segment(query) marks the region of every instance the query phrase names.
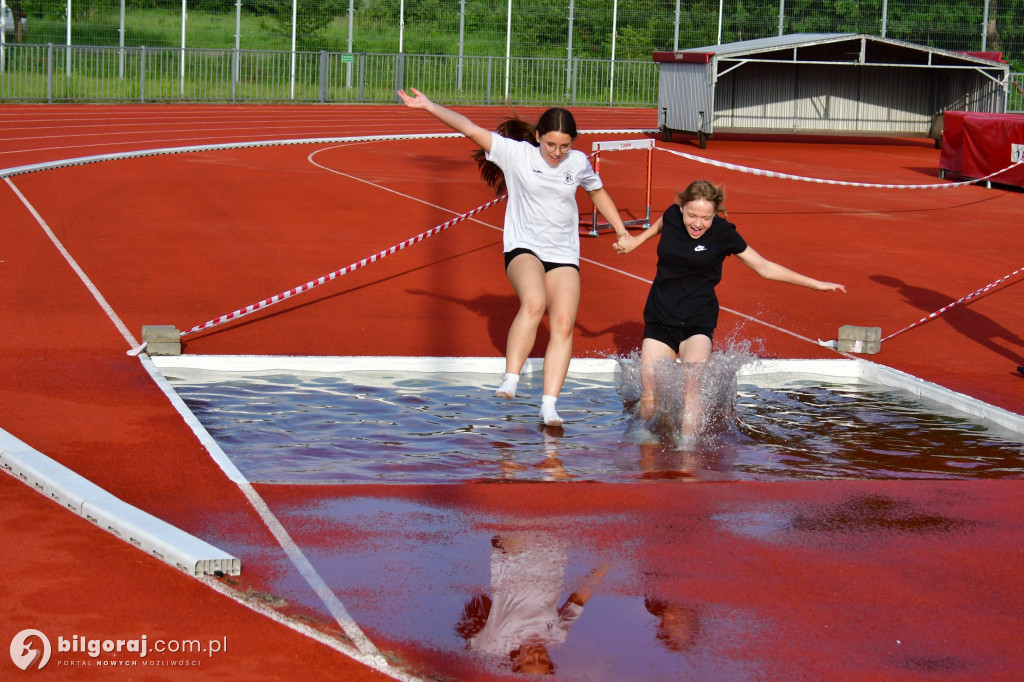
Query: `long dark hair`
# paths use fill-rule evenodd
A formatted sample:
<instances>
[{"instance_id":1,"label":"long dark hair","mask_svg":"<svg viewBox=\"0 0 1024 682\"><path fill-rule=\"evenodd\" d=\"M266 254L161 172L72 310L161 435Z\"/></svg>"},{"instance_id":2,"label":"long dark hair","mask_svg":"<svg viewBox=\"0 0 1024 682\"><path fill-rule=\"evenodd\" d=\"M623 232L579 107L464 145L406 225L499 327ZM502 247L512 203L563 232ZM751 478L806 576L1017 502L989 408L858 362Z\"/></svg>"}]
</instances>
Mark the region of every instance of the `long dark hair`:
<instances>
[{"instance_id":1,"label":"long dark hair","mask_svg":"<svg viewBox=\"0 0 1024 682\"><path fill-rule=\"evenodd\" d=\"M494 130L504 138L529 142L535 146L539 146L538 138L552 131L564 133L575 139L578 135L578 130L572 113L566 109L555 107L545 111L536 124L523 120L513 111L513 116L501 122ZM486 159L486 152L482 149L476 149L471 155L479 167L481 178L499 195L506 192L505 180L502 170L495 164Z\"/></svg>"}]
</instances>

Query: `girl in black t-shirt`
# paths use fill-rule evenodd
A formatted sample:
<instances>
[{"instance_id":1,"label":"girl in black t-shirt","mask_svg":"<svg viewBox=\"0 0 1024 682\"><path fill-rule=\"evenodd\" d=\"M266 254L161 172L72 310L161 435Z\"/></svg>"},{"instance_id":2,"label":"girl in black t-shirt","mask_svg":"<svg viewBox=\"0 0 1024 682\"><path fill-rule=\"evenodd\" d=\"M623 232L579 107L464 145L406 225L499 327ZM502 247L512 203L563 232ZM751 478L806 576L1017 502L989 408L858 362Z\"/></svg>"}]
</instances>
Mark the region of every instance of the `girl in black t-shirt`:
<instances>
[{"instance_id":1,"label":"girl in black t-shirt","mask_svg":"<svg viewBox=\"0 0 1024 682\"><path fill-rule=\"evenodd\" d=\"M726 256L735 255L763 278L807 287L819 291L846 291L844 285L821 281L805 276L766 259L746 244L734 225L722 217L724 194L721 188L706 180L696 180L677 196L677 200L651 227L632 239L618 241L613 245L617 252L627 254L652 237L659 234L657 271L644 310L645 331L641 349L641 372L642 396L638 416L649 420L654 414L656 402L656 372L658 365L677 359L684 363L703 364L711 357L713 334L717 324L719 309L715 288L722 278L722 265ZM686 386L681 419L681 444L692 443L700 421L699 388L699 372L692 372Z\"/></svg>"}]
</instances>

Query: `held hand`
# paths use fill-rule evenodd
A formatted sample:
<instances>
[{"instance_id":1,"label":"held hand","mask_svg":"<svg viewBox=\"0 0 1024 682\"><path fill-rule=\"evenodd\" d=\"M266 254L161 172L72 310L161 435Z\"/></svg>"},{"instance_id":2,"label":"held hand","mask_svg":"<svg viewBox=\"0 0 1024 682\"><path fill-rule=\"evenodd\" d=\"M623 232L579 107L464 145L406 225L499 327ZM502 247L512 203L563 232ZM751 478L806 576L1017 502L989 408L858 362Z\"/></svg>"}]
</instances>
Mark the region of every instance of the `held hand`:
<instances>
[{"instance_id":1,"label":"held hand","mask_svg":"<svg viewBox=\"0 0 1024 682\"><path fill-rule=\"evenodd\" d=\"M638 242L628 233L616 239L618 240L612 245L615 251L620 254L626 254L635 249L638 244Z\"/></svg>"},{"instance_id":2,"label":"held hand","mask_svg":"<svg viewBox=\"0 0 1024 682\"><path fill-rule=\"evenodd\" d=\"M431 104L431 100L414 88L410 88L410 92L415 96L411 96L403 90L398 90L397 93L405 105L411 108L416 108L425 109Z\"/></svg>"}]
</instances>

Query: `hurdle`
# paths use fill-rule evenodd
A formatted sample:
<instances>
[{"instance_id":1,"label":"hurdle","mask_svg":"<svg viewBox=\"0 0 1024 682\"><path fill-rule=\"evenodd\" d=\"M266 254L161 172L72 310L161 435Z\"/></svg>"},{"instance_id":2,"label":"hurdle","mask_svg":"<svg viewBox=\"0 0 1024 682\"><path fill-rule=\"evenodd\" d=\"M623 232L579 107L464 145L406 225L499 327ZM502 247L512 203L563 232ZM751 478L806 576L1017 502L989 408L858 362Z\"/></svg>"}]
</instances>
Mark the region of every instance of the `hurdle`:
<instances>
[{"instance_id":1,"label":"hurdle","mask_svg":"<svg viewBox=\"0 0 1024 682\"><path fill-rule=\"evenodd\" d=\"M593 143L592 148L593 165L595 172L600 173L600 156L602 150L613 151L647 149L647 166L645 200L646 204L646 213L643 219L623 220L625 226L641 225L645 229L651 226L651 187L653 150L655 146L653 138L637 140L607 141L597 141ZM591 227L588 234L592 237L598 237L600 229L607 229L611 225L607 223L600 223L597 208L593 206Z\"/></svg>"}]
</instances>

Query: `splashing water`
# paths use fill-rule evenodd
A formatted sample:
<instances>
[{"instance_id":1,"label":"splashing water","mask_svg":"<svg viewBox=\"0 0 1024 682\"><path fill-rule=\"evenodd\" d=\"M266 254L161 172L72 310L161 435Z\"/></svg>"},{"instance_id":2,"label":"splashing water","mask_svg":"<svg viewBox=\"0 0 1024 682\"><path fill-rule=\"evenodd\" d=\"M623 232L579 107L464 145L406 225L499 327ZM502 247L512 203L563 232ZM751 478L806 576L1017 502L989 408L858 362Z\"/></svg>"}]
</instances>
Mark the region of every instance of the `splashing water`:
<instances>
[{"instance_id":1,"label":"splashing water","mask_svg":"<svg viewBox=\"0 0 1024 682\"><path fill-rule=\"evenodd\" d=\"M748 342L732 342L723 350L713 351L708 361L703 363L660 362L653 369L655 408L649 419L642 416L642 361L638 351L618 358L621 370L620 381L620 396L629 415L625 437L628 441L640 443L656 443L684 450L696 447L711 448L737 440L738 433L735 412L738 390L737 373L742 366L756 360Z\"/></svg>"}]
</instances>

